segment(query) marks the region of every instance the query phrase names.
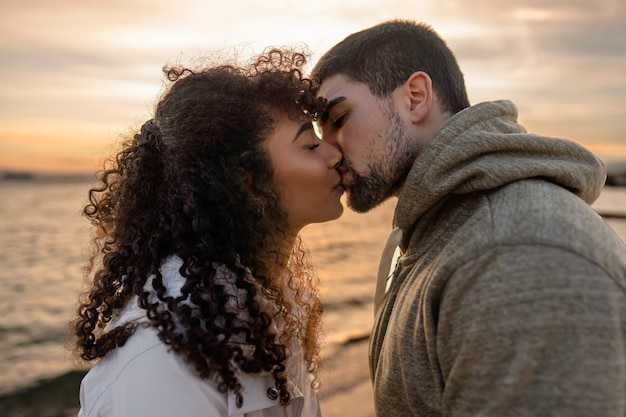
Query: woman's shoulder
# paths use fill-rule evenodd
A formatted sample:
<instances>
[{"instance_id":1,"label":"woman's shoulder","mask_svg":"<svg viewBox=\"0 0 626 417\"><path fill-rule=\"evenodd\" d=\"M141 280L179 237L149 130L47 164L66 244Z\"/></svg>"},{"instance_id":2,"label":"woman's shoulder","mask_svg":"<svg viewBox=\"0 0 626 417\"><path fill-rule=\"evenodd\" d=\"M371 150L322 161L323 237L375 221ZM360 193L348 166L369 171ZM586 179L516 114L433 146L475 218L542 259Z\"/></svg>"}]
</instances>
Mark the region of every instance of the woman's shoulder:
<instances>
[{"instance_id":1,"label":"woman's shoulder","mask_svg":"<svg viewBox=\"0 0 626 417\"><path fill-rule=\"evenodd\" d=\"M216 382L209 379L200 379L189 365L180 357L159 340L156 329L140 326L124 345L112 351L95 365L87 374L81 384L81 404L86 416L92 415L90 410L105 408L110 409L110 413L101 414L119 416L144 414L149 415L173 415L182 411L179 404L185 404L184 410L203 410L203 416L207 410L214 409L221 415L226 415L227 405L227 395L218 391ZM146 410L155 408L153 413L146 414Z\"/></svg>"},{"instance_id":2,"label":"woman's shoulder","mask_svg":"<svg viewBox=\"0 0 626 417\"><path fill-rule=\"evenodd\" d=\"M184 415L195 416L218 415L222 416L247 415L259 416L272 415L270 410L281 407L272 373L248 374L238 371L238 377L242 386L240 393L229 392L225 393L219 392L215 380L199 378L192 368L180 357L159 340L156 329L149 327L138 327L136 333L128 339L127 343L111 352L90 370L81 384L81 413L86 417L98 415L115 416L147 415L156 416ZM314 397L305 399L303 395L291 382L292 402L287 408L290 415L299 415L308 400L317 403ZM265 414L264 410L271 414Z\"/></svg>"}]
</instances>

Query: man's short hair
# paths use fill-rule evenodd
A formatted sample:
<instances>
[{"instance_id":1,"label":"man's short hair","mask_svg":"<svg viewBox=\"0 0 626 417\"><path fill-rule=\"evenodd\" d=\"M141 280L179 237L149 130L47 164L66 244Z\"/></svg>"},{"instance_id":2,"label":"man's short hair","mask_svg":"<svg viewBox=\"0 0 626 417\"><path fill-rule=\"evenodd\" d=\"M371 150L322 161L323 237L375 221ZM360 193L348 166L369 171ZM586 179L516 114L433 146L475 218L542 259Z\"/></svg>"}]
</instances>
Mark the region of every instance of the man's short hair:
<instances>
[{"instance_id":1,"label":"man's short hair","mask_svg":"<svg viewBox=\"0 0 626 417\"><path fill-rule=\"evenodd\" d=\"M453 53L442 39L429 25L406 20L391 20L352 34L333 47L321 57L312 72L312 77L321 83L327 78L336 74L342 74L355 81L365 83L373 94L380 97L385 97L408 79L411 74L417 71L423 71L431 77L434 90L443 108L453 114L469 106L463 75Z\"/></svg>"}]
</instances>

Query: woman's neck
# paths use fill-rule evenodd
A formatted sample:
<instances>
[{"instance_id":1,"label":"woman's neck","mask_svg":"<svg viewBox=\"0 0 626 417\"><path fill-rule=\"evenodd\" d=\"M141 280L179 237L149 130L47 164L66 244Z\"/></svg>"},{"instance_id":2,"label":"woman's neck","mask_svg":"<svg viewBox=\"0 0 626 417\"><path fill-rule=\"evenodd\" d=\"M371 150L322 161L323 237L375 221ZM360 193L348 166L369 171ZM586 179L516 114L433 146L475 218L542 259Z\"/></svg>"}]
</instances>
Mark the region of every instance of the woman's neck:
<instances>
[{"instance_id":1,"label":"woman's neck","mask_svg":"<svg viewBox=\"0 0 626 417\"><path fill-rule=\"evenodd\" d=\"M290 233L283 238L281 242L275 246L279 255L276 262L274 266L276 268L274 272L278 274L282 274L287 268L292 255L293 251L297 244L299 238L297 233Z\"/></svg>"}]
</instances>

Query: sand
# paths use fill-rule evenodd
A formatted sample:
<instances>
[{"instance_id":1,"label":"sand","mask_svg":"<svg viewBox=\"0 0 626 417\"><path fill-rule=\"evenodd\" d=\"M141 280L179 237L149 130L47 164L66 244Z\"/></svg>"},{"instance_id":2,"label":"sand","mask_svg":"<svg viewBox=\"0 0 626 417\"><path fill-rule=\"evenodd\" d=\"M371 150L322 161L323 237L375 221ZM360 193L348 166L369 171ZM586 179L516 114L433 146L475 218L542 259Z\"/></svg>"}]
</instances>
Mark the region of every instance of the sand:
<instances>
[{"instance_id":1,"label":"sand","mask_svg":"<svg viewBox=\"0 0 626 417\"><path fill-rule=\"evenodd\" d=\"M322 417L374 417L373 393L369 373L368 354L369 342L367 338L358 338L357 340L349 341L334 349L322 353L324 357L320 374L321 386L319 396Z\"/></svg>"}]
</instances>

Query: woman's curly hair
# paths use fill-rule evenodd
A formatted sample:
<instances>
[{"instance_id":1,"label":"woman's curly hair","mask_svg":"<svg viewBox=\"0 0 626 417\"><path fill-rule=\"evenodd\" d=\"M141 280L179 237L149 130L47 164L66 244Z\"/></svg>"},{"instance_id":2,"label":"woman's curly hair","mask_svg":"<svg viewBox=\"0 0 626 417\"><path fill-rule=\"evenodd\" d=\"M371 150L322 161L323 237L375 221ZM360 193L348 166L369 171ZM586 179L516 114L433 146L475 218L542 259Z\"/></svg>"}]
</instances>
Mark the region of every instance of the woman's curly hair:
<instances>
[{"instance_id":1,"label":"woman's curly hair","mask_svg":"<svg viewBox=\"0 0 626 417\"><path fill-rule=\"evenodd\" d=\"M288 231L286 218L273 183L272 163L263 146L264 141L276 128L279 116L302 117L302 112L314 114L318 104L310 92L311 82L302 75L307 55L289 50L271 49L246 66L222 65L198 69L177 66L164 68L169 84L156 106L152 130L125 140L121 149L99 174L99 185L91 188L84 214L96 228L92 254L85 270L92 284L81 300L72 327L76 340L76 353L84 360L94 360L123 345L136 329L137 324L125 323L104 332L104 327L136 296L150 323L158 332L160 339L195 368L201 378L214 378L222 392L241 390L233 365L248 373L273 372L282 404L289 403L286 367L289 346L297 342L312 373L316 373L319 357L318 342L320 308L315 282L299 238L290 254L281 249ZM225 307L231 295L215 277L218 263L232 271L238 293L244 293L246 321L240 321ZM183 262L179 272L186 279L179 297L168 296L159 267L171 255L177 255ZM145 288L148 277L160 302L155 303ZM251 354L243 351L234 340L242 340L253 348ZM260 296L276 307L268 312L258 300ZM202 321L192 314L189 303L201 312ZM280 323L280 333L273 330L272 324Z\"/></svg>"}]
</instances>

